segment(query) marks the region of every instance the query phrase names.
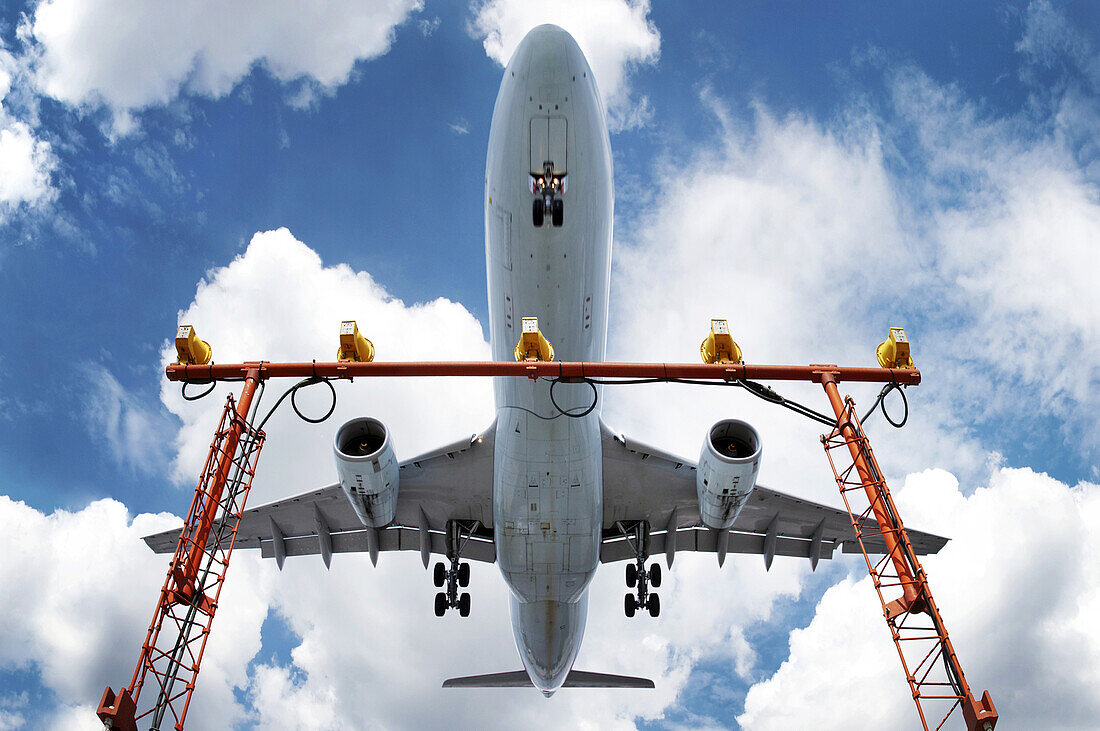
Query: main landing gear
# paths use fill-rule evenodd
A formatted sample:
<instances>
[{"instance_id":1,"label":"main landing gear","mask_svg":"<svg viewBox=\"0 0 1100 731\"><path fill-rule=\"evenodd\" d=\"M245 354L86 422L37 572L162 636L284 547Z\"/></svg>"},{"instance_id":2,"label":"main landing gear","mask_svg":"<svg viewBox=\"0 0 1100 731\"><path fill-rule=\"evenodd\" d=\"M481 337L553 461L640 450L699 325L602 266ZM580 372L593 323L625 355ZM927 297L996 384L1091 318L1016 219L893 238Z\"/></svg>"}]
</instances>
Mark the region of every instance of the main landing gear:
<instances>
[{"instance_id":1,"label":"main landing gear","mask_svg":"<svg viewBox=\"0 0 1100 731\"><path fill-rule=\"evenodd\" d=\"M645 565L648 555L649 526L644 520L630 525L619 521L616 525L635 553L635 563L626 565L625 574L627 587L637 590L633 593L626 593L624 597L624 611L627 617L634 617L638 609L643 608L649 612L650 616L655 618L660 615L660 600L658 594L650 591L650 587L660 588L662 577L660 564L652 563L647 572Z\"/></svg>"},{"instance_id":2,"label":"main landing gear","mask_svg":"<svg viewBox=\"0 0 1100 731\"><path fill-rule=\"evenodd\" d=\"M437 593L434 602L434 612L437 617L442 617L450 609L457 608L461 617L468 617L470 613L471 597L468 592L459 593L459 588L468 588L470 580L470 565L461 561L461 551L469 537L480 528L480 520L469 524L460 521L450 520L447 525L447 556L449 568L442 562L438 562L433 566L433 584L438 588L446 587L445 590Z\"/></svg>"}]
</instances>

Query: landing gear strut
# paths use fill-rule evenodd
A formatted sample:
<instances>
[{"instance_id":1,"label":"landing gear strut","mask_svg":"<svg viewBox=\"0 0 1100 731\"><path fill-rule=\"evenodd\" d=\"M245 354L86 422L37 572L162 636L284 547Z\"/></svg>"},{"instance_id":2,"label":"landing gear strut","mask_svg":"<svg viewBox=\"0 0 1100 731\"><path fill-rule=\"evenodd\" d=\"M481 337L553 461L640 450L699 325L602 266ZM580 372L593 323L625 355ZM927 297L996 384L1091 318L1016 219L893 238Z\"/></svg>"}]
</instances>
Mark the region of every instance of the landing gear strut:
<instances>
[{"instance_id":1,"label":"landing gear strut","mask_svg":"<svg viewBox=\"0 0 1100 731\"><path fill-rule=\"evenodd\" d=\"M615 524L635 554L635 563L626 565L626 585L637 590L633 593L626 593L624 597L624 611L627 617L633 617L639 608L643 608L649 612L650 616L656 618L660 613L660 600L656 593L650 591L649 587L659 588L661 584L661 566L655 562L646 570L645 563L649 556L648 552L649 526L647 522L641 521L631 524L620 521Z\"/></svg>"},{"instance_id":2,"label":"landing gear strut","mask_svg":"<svg viewBox=\"0 0 1100 731\"><path fill-rule=\"evenodd\" d=\"M480 521L467 522L452 520L447 522L447 556L449 568L442 562L436 562L433 572L433 581L436 587L441 588L445 586L445 590L437 593L434 602L434 612L437 617L442 617L450 609L457 608L461 617L469 617L471 598L468 592L459 593L459 588L468 587L470 580L470 564L461 562L461 552L469 538L480 528Z\"/></svg>"}]
</instances>

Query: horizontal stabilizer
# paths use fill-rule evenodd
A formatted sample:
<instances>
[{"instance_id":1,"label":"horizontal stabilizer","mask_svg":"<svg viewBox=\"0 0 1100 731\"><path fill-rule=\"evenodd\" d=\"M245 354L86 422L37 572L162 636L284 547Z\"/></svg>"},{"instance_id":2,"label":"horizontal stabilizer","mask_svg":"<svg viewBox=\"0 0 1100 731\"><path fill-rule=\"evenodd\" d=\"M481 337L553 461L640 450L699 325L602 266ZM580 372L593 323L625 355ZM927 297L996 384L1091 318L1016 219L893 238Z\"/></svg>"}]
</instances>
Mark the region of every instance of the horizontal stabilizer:
<instances>
[{"instance_id":1,"label":"horizontal stabilizer","mask_svg":"<svg viewBox=\"0 0 1100 731\"><path fill-rule=\"evenodd\" d=\"M651 689L655 687L652 680L644 678L582 671L571 670L563 686L567 688L640 688ZM517 671L453 678L445 680L442 687L447 688L491 688L514 687L534 687L526 671Z\"/></svg>"}]
</instances>

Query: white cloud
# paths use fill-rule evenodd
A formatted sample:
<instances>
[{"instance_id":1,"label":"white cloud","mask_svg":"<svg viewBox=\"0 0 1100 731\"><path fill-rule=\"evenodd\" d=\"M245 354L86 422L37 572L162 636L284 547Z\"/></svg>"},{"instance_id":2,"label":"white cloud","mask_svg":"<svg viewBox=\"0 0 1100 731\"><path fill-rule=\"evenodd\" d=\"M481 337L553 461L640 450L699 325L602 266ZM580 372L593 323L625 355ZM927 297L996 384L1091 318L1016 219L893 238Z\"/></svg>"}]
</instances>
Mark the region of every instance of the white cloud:
<instances>
[{"instance_id":1,"label":"white cloud","mask_svg":"<svg viewBox=\"0 0 1100 731\"><path fill-rule=\"evenodd\" d=\"M0 495L0 583L6 591L0 607L0 667L10 671L36 669L44 685L58 695L61 705L53 710L37 709L33 717L53 727L79 728L71 722L79 717L85 727L94 728L91 703L97 702L105 686L119 687L129 682L167 566L166 557L152 554L139 537L178 525L178 517L144 514L131 519L123 505L113 500L99 500L76 512L60 510L47 514ZM194 726L219 727L241 715L233 699L233 685L244 685L247 661L259 648L259 627L265 612L262 584L254 562L236 561L233 574L225 585L215 633L208 646L203 671L205 680L196 692Z\"/></svg>"},{"instance_id":2,"label":"white cloud","mask_svg":"<svg viewBox=\"0 0 1100 731\"><path fill-rule=\"evenodd\" d=\"M149 0L43 0L37 4L22 33L29 41L37 85L42 93L73 106L106 106L115 113L116 131L125 133L132 112L167 103L182 94L224 96L257 65L284 83L303 78L326 89L346 83L356 62L386 54L393 40L395 28L422 5L421 0L340 1L305 10L295 2L268 2L258 6L241 0L219 3L160 3Z\"/></svg>"},{"instance_id":3,"label":"white cloud","mask_svg":"<svg viewBox=\"0 0 1100 731\"><path fill-rule=\"evenodd\" d=\"M84 400L83 417L92 440L104 442L115 462L149 475L163 473L166 460L170 459L169 446L165 438L175 427L156 405L151 406L126 390L110 372L100 365L89 364L84 369L89 388Z\"/></svg>"},{"instance_id":4,"label":"white cloud","mask_svg":"<svg viewBox=\"0 0 1100 731\"><path fill-rule=\"evenodd\" d=\"M527 32L542 23L554 23L571 33L584 53L592 69L605 102L613 129L624 129L639 126L648 119L648 98L632 94L628 75L635 65L656 63L659 56L660 36L654 24L648 19L649 0L571 0L549 3L535 3L522 0L487 0L478 6L471 27L476 36L483 39L486 54L500 64L505 65Z\"/></svg>"},{"instance_id":5,"label":"white cloud","mask_svg":"<svg viewBox=\"0 0 1100 731\"><path fill-rule=\"evenodd\" d=\"M26 122L14 117L4 103L21 71L15 58L0 45L0 226L18 208L25 205L34 206L43 204L56 198L56 190L51 183L51 175L57 164L50 143L37 138L32 129Z\"/></svg>"},{"instance_id":6,"label":"white cloud","mask_svg":"<svg viewBox=\"0 0 1100 731\"><path fill-rule=\"evenodd\" d=\"M1014 728L1093 729L1100 706L1100 639L1093 622L1100 605L1100 520L1100 485L1082 483L1073 488L1032 471L998 468L991 475L988 485L965 497L951 474L938 470L911 475L898 496L899 508L910 522L920 520L955 538L943 551L924 560L935 596L976 698L989 688L1003 722ZM791 632L791 657L768 679L750 689L739 723L748 729L798 728L849 729L854 708L859 708L864 725L887 726L916 721L916 714L868 578L844 581L826 591L808 628Z\"/></svg>"},{"instance_id":7,"label":"white cloud","mask_svg":"<svg viewBox=\"0 0 1100 731\"><path fill-rule=\"evenodd\" d=\"M285 229L255 234L244 253L227 266L211 270L198 287L193 304L179 314L179 323L193 325L201 337L211 343L216 362L333 360L338 344L339 323L346 319L356 319L363 334L373 341L379 360L424 360L443 357L459 360L487 360L491 357L479 323L462 305L443 299L409 305L391 296L365 272L355 272L346 265L324 266L318 255ZM329 423L311 427L296 419L287 401L266 428L268 436L251 500L254 504L329 483L335 479L331 448L332 430L345 420L367 414L383 419L393 431L395 448L402 459L462 438L487 426L492 420L491 385L483 379L469 381L440 379L366 380L338 383L338 406ZM220 385L213 396L199 403L186 403L180 396L179 384L163 383L161 400L185 423L177 439L176 473L182 485L189 483L202 465L226 391L240 392L236 384ZM321 414L328 406L328 390L321 386L301 392L297 399L306 414ZM259 413L265 414L288 383L271 383ZM167 342L161 356L165 363L175 359L174 346ZM447 352L440 352L438 333L446 334Z\"/></svg>"}]
</instances>

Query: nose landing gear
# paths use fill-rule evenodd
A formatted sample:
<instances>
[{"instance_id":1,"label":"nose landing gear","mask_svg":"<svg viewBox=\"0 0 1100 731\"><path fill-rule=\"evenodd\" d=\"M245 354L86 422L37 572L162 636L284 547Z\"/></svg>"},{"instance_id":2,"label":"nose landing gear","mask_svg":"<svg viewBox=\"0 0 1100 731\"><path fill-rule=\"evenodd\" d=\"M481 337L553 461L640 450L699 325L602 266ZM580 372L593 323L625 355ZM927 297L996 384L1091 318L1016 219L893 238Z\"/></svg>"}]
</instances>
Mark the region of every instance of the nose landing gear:
<instances>
[{"instance_id":1,"label":"nose landing gear","mask_svg":"<svg viewBox=\"0 0 1100 731\"><path fill-rule=\"evenodd\" d=\"M532 203L532 222L536 228L544 226L546 214L550 215L552 227L562 227L564 220L564 202L560 196L564 194L566 187L564 174L555 175L553 162L548 161L544 165L543 175L531 175L531 192L537 196Z\"/></svg>"},{"instance_id":2,"label":"nose landing gear","mask_svg":"<svg viewBox=\"0 0 1100 731\"><path fill-rule=\"evenodd\" d=\"M470 527L458 521L449 521L447 526L448 538L448 556L449 568L441 561L436 563L433 570L433 582L436 588L446 588L435 595L434 612L437 617L442 617L450 609L457 608L461 617L468 617L470 613L471 598L468 592L459 593L459 588L468 588L470 581L470 565L461 561L461 551L467 540L480 526L480 522L476 521Z\"/></svg>"},{"instance_id":3,"label":"nose landing gear","mask_svg":"<svg viewBox=\"0 0 1100 731\"><path fill-rule=\"evenodd\" d=\"M621 522L616 524L635 553L635 563L627 564L625 568L626 585L637 590L633 593L626 593L624 597L624 612L627 617L633 617L639 608L644 608L654 619L660 615L660 600L656 593L650 591L650 587L660 588L662 577L660 564L654 563L646 570L645 563L648 558L648 548L649 528L647 522L641 521L629 527Z\"/></svg>"}]
</instances>

